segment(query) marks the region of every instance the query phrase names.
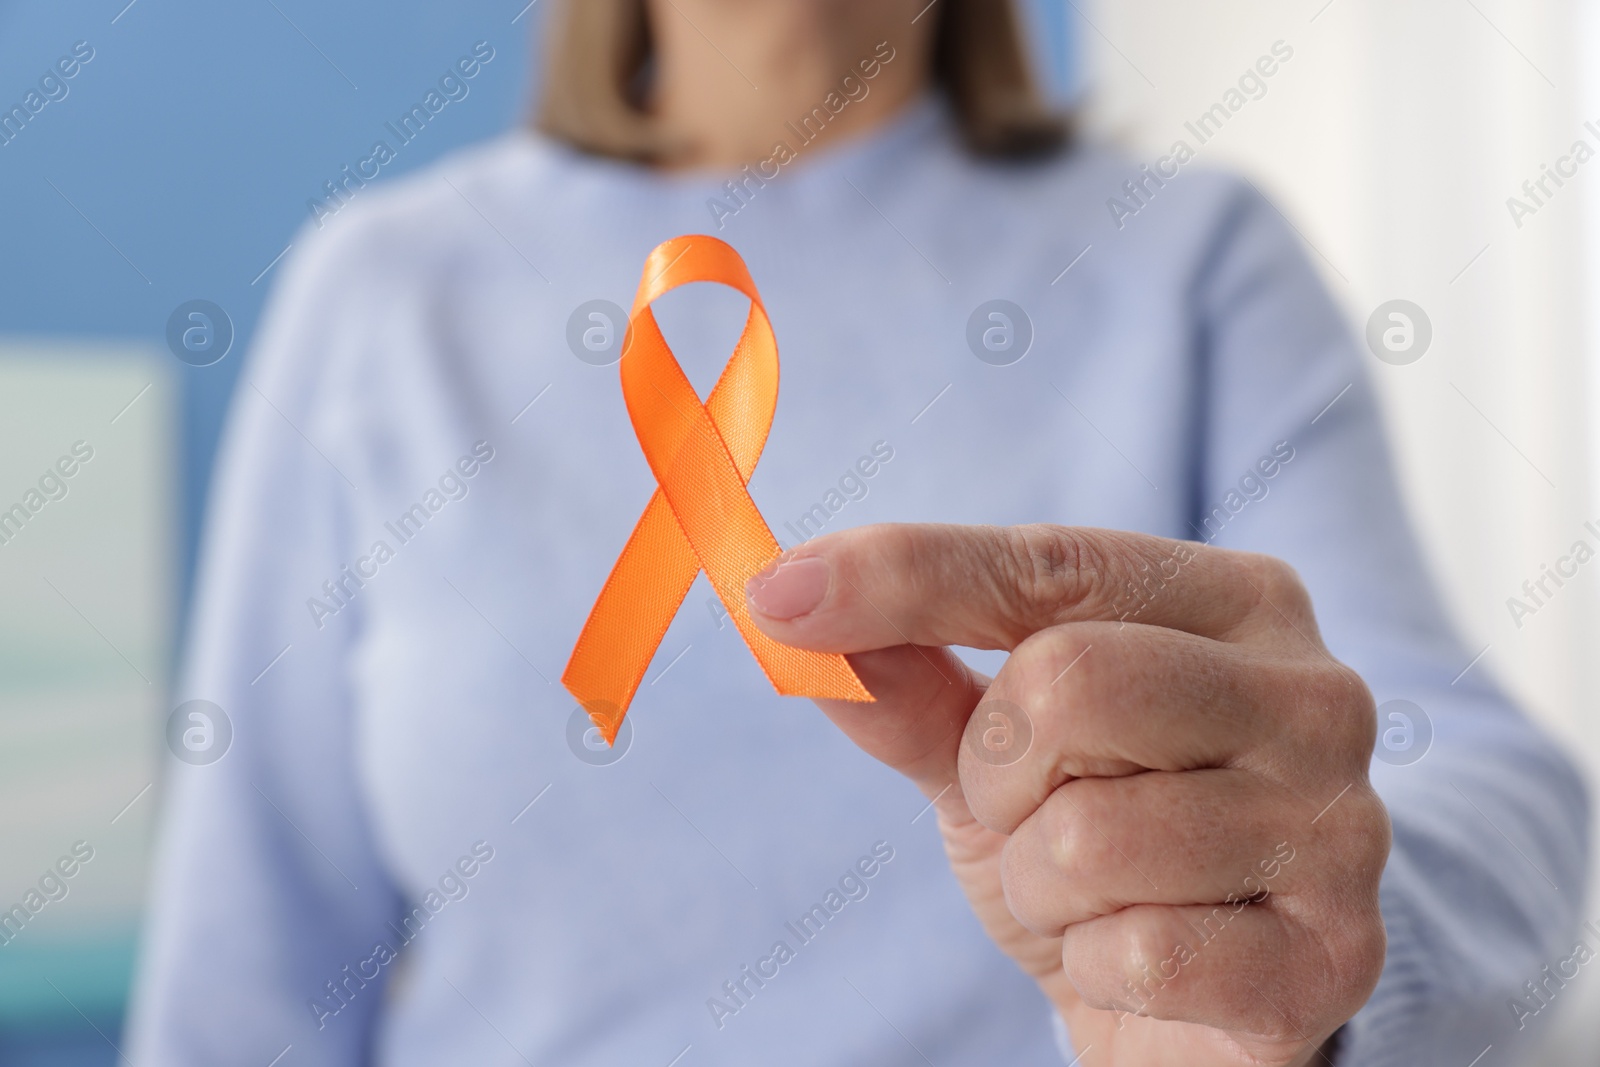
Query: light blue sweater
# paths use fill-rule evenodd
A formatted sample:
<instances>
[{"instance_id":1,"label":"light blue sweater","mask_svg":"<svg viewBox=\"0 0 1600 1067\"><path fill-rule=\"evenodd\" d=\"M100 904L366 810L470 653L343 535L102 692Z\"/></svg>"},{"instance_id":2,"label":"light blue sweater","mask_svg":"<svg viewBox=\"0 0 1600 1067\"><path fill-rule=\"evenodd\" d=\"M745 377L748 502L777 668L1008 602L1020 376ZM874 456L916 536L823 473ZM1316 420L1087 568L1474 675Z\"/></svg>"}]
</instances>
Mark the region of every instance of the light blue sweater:
<instances>
[{"instance_id":1,"label":"light blue sweater","mask_svg":"<svg viewBox=\"0 0 1600 1067\"><path fill-rule=\"evenodd\" d=\"M1131 529L1271 553L1296 565L1313 594L1328 646L1365 676L1378 702L1412 701L1433 734L1372 767L1396 830L1382 892L1390 955L1377 994L1347 1030L1345 1064L1464 1067L1492 1041L1511 1057L1525 1044L1507 1000L1572 950L1586 849L1586 796L1570 764L1501 694L1444 621L1398 499L1367 364L1280 215L1242 182L1188 167L1119 226L1106 204L1138 170L1091 148L1036 166L1003 169L964 156L942 107L928 101L867 142L807 145L767 183L651 174L517 133L355 200L296 243L240 387L217 478L184 698L214 701L232 721L231 748L216 763L171 763L163 840L128 1051L133 1062L174 1067L534 1065L1058 1064L1071 1056L1043 997L984 937L947 869L934 820L912 785L857 751L808 701L776 697L701 576L640 688L624 757L603 766L557 679L588 609L654 486L629 424L594 299L629 306L646 253L680 232L716 232L746 256L779 336L783 379L774 429L749 488L782 542L871 521L1051 522ZM743 325L739 297L697 286L657 305L664 331L703 396Z\"/></svg>"}]
</instances>

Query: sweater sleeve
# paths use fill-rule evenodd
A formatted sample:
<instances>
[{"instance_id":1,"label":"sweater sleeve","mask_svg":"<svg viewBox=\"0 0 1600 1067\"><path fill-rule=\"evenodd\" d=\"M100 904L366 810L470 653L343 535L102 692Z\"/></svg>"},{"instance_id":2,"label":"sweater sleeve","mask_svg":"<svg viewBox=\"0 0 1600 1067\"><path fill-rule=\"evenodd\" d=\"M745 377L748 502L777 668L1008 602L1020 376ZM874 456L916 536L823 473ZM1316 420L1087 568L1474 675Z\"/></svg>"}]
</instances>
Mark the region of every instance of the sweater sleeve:
<instances>
[{"instance_id":1,"label":"sweater sleeve","mask_svg":"<svg viewBox=\"0 0 1600 1067\"><path fill-rule=\"evenodd\" d=\"M1351 337L1285 220L1251 188L1237 187L1198 271L1193 300L1200 363L1202 444L1194 470L1194 536L1219 545L1273 554L1295 565L1311 593L1323 635L1334 655L1361 673L1377 701L1379 742L1371 775L1392 819L1395 843L1380 885L1389 952L1380 982L1372 998L1341 1034L1341 1062L1372 1067L1470 1064L1492 1043L1505 1052L1521 1037L1511 1002L1544 967L1572 954L1587 862L1588 814L1586 791L1571 761L1505 695L1448 625L1402 506L1366 359Z\"/></svg>"},{"instance_id":2,"label":"sweater sleeve","mask_svg":"<svg viewBox=\"0 0 1600 1067\"><path fill-rule=\"evenodd\" d=\"M337 256L313 239L291 262L240 379L216 474L183 682L175 700L212 702L212 750L166 761L161 835L126 1050L133 1062L183 1067L279 1062L304 1066L366 1063L385 976L360 974L401 905L367 827L353 739L355 719L347 667L361 628L356 605L329 621L314 619L306 602L353 557L344 551L353 487L339 468L338 423L327 417L329 382L350 343L338 310L350 299Z\"/></svg>"}]
</instances>

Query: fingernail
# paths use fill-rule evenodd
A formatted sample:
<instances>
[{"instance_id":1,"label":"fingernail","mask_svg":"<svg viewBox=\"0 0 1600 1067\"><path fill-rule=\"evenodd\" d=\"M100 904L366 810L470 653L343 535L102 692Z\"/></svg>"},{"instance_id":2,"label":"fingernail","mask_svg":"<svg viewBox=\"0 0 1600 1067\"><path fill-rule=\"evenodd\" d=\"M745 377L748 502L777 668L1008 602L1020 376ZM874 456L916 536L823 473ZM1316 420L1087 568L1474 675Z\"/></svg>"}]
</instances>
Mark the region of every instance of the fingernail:
<instances>
[{"instance_id":1,"label":"fingernail","mask_svg":"<svg viewBox=\"0 0 1600 1067\"><path fill-rule=\"evenodd\" d=\"M816 556L781 561L750 579L745 587L750 607L762 614L780 620L793 619L813 610L821 604L829 589L830 569L826 559Z\"/></svg>"}]
</instances>

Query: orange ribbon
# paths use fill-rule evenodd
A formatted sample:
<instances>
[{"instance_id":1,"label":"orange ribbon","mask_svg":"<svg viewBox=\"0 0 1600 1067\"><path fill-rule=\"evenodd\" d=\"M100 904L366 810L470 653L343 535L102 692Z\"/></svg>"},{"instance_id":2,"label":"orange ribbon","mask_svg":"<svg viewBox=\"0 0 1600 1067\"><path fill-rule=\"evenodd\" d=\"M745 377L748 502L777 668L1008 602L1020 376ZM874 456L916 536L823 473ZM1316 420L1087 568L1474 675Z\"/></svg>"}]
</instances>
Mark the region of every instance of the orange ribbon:
<instances>
[{"instance_id":1,"label":"orange ribbon","mask_svg":"<svg viewBox=\"0 0 1600 1067\"><path fill-rule=\"evenodd\" d=\"M745 602L744 585L782 551L746 489L768 436L777 403L779 368L776 341L761 298L742 258L727 244L710 236L690 235L663 242L648 257L632 311L620 366L622 391L640 445L658 485L606 581L580 635L561 680L611 744L649 664L699 571L703 569L746 643L780 695L865 701L873 699L842 656L795 649L772 640L753 625ZM650 305L673 288L701 281L722 283L746 295L752 304L744 330L708 400L703 405L660 332Z\"/></svg>"}]
</instances>

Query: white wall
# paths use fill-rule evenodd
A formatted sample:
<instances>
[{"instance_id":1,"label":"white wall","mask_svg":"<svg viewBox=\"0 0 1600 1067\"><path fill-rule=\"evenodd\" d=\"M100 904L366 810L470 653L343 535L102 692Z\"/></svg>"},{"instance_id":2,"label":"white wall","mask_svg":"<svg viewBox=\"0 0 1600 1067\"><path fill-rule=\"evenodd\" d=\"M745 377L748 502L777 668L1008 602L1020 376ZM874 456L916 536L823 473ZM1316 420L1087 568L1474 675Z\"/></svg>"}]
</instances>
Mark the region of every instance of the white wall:
<instances>
[{"instance_id":1,"label":"white wall","mask_svg":"<svg viewBox=\"0 0 1600 1067\"><path fill-rule=\"evenodd\" d=\"M1584 519L1600 519L1587 414L1600 399L1591 383L1587 276L1600 231L1586 222L1600 182L1599 156L1517 228L1505 201L1581 137L1600 150L1600 135L1584 130L1583 117L1600 118L1600 92L1585 83L1583 56L1600 56L1600 21L1573 3L1550 0L1069 0L1091 67L1090 128L1151 159L1186 134L1183 124L1216 103L1250 65L1281 39L1294 55L1200 152L1202 162L1246 171L1302 232L1357 331L1383 301L1404 297L1424 307L1434 326L1432 349L1408 367L1371 361L1400 453L1403 482L1436 574L1474 650L1489 646L1481 664L1497 672L1535 714L1572 743L1592 769L1600 769L1600 719L1594 712L1599 676L1589 642L1600 614L1600 560L1590 565L1518 628L1505 603L1580 536ZM1542 1064L1593 1063L1599 1035L1600 981L1590 976L1546 1032Z\"/></svg>"}]
</instances>

